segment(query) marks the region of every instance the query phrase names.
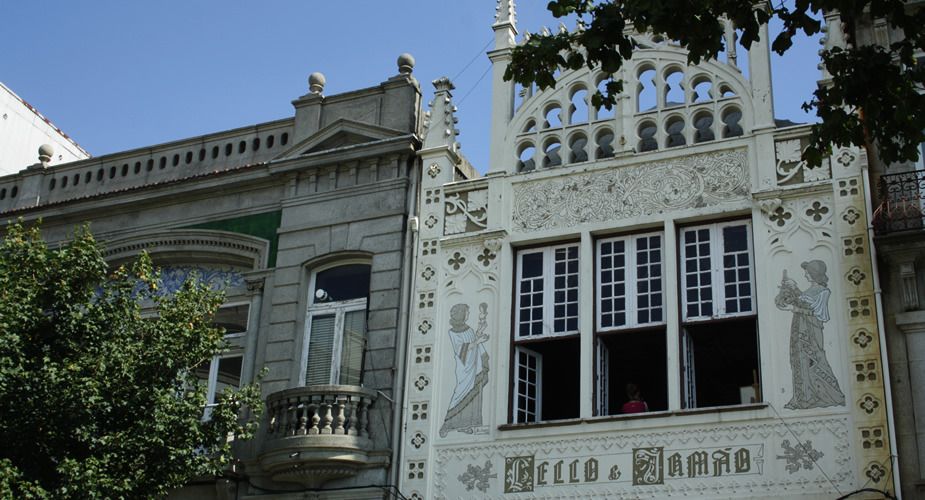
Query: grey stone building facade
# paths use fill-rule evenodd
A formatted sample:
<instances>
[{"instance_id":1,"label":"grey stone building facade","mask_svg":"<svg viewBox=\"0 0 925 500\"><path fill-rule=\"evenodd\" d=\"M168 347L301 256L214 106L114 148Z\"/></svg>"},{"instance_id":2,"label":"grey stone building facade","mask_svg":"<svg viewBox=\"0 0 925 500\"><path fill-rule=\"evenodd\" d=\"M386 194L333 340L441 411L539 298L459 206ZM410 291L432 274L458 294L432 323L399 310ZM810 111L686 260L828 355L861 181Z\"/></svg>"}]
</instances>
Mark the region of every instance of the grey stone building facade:
<instances>
[{"instance_id":1,"label":"grey stone building facade","mask_svg":"<svg viewBox=\"0 0 925 500\"><path fill-rule=\"evenodd\" d=\"M88 222L113 263L124 262L146 249L163 269L165 286L175 286L194 271L226 292L226 302L217 317L233 347L200 370L211 394L225 386L249 382L265 367L262 389L267 407L257 438L238 447L239 461L225 478L198 481L175 493L176 498L284 498L324 486L326 498L382 498L392 478L400 409L403 350L400 333L406 328L412 234L408 216L414 212L418 179L421 91L412 73L413 57L401 55L397 74L374 86L336 95L324 96L325 77L317 72L309 77L309 92L293 101L294 115L285 119L59 165L52 163L53 153L43 148L39 162L0 180L0 209L6 219L42 220L43 233L50 243L65 240L77 225Z\"/></svg>"}]
</instances>

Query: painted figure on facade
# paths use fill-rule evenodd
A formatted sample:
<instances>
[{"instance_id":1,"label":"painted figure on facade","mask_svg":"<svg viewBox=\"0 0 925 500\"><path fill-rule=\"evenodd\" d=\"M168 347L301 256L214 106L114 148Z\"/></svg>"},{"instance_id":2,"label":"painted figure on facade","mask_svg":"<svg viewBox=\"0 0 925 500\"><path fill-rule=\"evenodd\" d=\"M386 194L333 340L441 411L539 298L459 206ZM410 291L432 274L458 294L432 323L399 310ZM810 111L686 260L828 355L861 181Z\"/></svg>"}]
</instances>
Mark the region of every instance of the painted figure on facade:
<instances>
[{"instance_id":1,"label":"painted figure on facade","mask_svg":"<svg viewBox=\"0 0 925 500\"><path fill-rule=\"evenodd\" d=\"M800 290L795 281L789 278L785 269L779 291L775 303L779 309L791 311L793 315L790 337L790 358L793 386L793 398L784 406L789 409L804 409L845 405L845 397L841 390L825 355L823 333L824 323L829 321L828 302L831 292L827 287L828 280L826 264L820 260L812 260L801 264L810 287L805 290Z\"/></svg>"},{"instance_id":2,"label":"painted figure on facade","mask_svg":"<svg viewBox=\"0 0 925 500\"><path fill-rule=\"evenodd\" d=\"M468 325L469 306L465 304L455 304L450 311L450 328L448 332L454 352L456 383L445 419L440 431L440 436L445 437L449 432L454 430L466 433L473 433L477 427L482 426L482 392L488 380L489 356L483 345L489 338L487 332L487 304L482 302L479 306L479 322L476 332Z\"/></svg>"}]
</instances>

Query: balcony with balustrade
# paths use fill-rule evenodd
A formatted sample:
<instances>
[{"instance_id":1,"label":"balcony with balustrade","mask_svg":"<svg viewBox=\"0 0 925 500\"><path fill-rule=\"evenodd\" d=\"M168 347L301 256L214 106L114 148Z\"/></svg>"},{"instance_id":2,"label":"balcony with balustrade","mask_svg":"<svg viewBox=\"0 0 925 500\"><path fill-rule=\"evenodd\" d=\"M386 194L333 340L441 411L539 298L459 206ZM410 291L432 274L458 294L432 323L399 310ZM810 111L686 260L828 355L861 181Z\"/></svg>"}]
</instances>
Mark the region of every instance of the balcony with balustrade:
<instances>
[{"instance_id":1,"label":"balcony with balustrade","mask_svg":"<svg viewBox=\"0 0 925 500\"><path fill-rule=\"evenodd\" d=\"M879 178L879 196L880 204L875 210L873 216L873 225L877 236L925 229L925 181L925 169L900 173L883 175Z\"/></svg>"},{"instance_id":2,"label":"balcony with balustrade","mask_svg":"<svg viewBox=\"0 0 925 500\"><path fill-rule=\"evenodd\" d=\"M354 476L362 468L388 465L388 450L376 450L369 431L369 412L376 399L376 392L357 386L333 385L316 385L289 389L270 394L267 399L268 423L260 457L261 468L276 482L297 483L309 488L316 488L330 480Z\"/></svg>"}]
</instances>

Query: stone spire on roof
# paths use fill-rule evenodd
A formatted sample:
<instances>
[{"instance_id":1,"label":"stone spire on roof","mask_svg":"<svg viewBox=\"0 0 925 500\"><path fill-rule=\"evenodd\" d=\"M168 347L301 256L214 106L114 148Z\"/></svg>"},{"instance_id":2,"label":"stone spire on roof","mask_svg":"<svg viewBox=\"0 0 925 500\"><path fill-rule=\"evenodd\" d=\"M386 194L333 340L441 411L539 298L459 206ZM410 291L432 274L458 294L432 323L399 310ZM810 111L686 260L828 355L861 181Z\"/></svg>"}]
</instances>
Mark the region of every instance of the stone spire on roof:
<instances>
[{"instance_id":1,"label":"stone spire on roof","mask_svg":"<svg viewBox=\"0 0 925 500\"><path fill-rule=\"evenodd\" d=\"M514 46L517 33L516 24L516 17L514 0L497 0L495 21L492 27L495 33L495 49L506 49Z\"/></svg>"},{"instance_id":2,"label":"stone spire on roof","mask_svg":"<svg viewBox=\"0 0 925 500\"><path fill-rule=\"evenodd\" d=\"M446 147L457 154L461 144L455 139L459 132L456 127L458 120L454 115L457 108L453 105L451 91L455 89L453 83L445 76L432 82L435 88L434 98L429 104L429 110L425 114L425 128L422 149L427 150L433 148Z\"/></svg>"},{"instance_id":3,"label":"stone spire on roof","mask_svg":"<svg viewBox=\"0 0 925 500\"><path fill-rule=\"evenodd\" d=\"M495 20L494 26L509 24L516 26L516 19L515 4L514 0L497 0Z\"/></svg>"}]
</instances>

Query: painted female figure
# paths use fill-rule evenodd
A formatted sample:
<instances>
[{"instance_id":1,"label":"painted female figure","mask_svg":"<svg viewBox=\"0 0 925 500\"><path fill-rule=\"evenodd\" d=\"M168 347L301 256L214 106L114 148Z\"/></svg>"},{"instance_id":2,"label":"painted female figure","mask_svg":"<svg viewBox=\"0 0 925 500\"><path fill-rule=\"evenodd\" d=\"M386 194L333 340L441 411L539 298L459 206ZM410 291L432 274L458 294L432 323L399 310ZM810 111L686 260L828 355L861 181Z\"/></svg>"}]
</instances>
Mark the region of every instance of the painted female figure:
<instances>
[{"instance_id":1,"label":"painted female figure","mask_svg":"<svg viewBox=\"0 0 925 500\"><path fill-rule=\"evenodd\" d=\"M467 323L469 311L468 305L460 303L453 306L450 311L450 329L448 333L453 348L455 363L456 384L444 422L439 432L441 437L445 437L449 432L455 430L470 434L482 425L482 391L488 380L489 356L483 345L489 337L485 332L487 325L487 303L482 303L479 307L480 311L478 328L475 333Z\"/></svg>"},{"instance_id":2,"label":"painted female figure","mask_svg":"<svg viewBox=\"0 0 925 500\"><path fill-rule=\"evenodd\" d=\"M785 270L775 303L779 309L793 311L790 336L790 358L793 386L793 398L784 406L789 409L804 409L844 405L845 397L839 387L838 382L825 356L823 333L824 322L829 321L828 302L831 292L827 287L828 279L826 272L826 264L820 260L813 260L800 264L811 287L801 291L794 280L788 278Z\"/></svg>"}]
</instances>

